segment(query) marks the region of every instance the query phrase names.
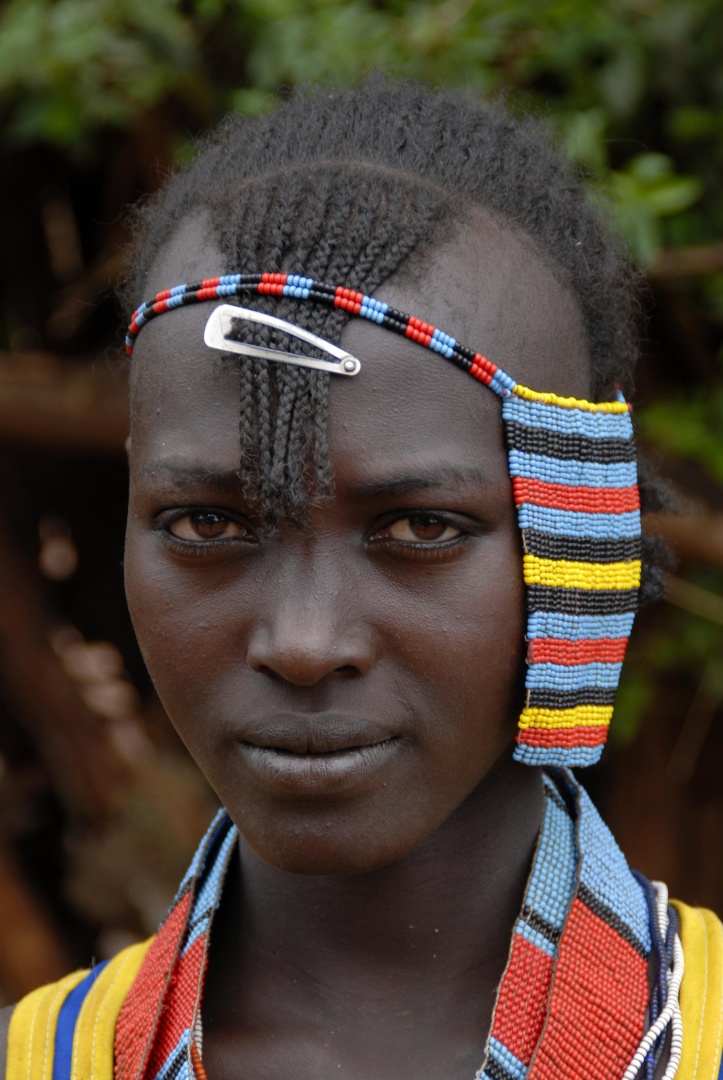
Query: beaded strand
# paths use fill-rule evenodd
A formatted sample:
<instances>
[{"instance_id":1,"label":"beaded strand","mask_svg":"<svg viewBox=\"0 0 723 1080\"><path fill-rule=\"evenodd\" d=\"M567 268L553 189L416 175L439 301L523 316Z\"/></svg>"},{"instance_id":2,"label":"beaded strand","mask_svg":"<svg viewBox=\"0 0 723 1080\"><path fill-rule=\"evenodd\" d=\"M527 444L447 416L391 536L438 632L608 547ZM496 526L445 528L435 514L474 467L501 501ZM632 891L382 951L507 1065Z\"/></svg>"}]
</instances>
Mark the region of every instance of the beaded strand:
<instances>
[{"instance_id":1,"label":"beaded strand","mask_svg":"<svg viewBox=\"0 0 723 1080\"><path fill-rule=\"evenodd\" d=\"M656 1021L645 1034L621 1080L636 1080L649 1052L669 1027L671 1031L669 1061L661 1080L674 1080L682 1054L682 1019L680 1005L680 987L684 971L684 956L680 938L676 933L673 939L672 964L669 973L668 992L664 1008ZM656 894L657 904L658 932L662 938L666 938L668 930L668 889L662 882L651 882Z\"/></svg>"},{"instance_id":2,"label":"beaded strand","mask_svg":"<svg viewBox=\"0 0 723 1080\"><path fill-rule=\"evenodd\" d=\"M273 295L315 301L329 307L336 307L385 327L440 354L504 397L509 396L515 385L513 380L482 355L458 343L454 338L417 317L408 315L374 298L343 286L334 286L300 275L276 273L239 274L222 275L191 284L178 285L163 291L140 305L133 315L126 336L125 344L127 355L131 356L139 330L155 316L182 306L256 292L260 295Z\"/></svg>"}]
</instances>

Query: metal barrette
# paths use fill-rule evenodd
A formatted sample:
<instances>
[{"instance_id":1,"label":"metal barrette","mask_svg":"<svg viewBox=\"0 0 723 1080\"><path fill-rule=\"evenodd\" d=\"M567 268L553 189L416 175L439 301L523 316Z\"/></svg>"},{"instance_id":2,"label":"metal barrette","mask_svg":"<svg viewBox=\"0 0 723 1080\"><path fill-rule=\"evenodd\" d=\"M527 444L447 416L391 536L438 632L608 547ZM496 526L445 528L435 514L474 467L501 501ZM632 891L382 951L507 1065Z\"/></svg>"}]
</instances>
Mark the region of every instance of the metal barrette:
<instances>
[{"instance_id":1,"label":"metal barrette","mask_svg":"<svg viewBox=\"0 0 723 1080\"><path fill-rule=\"evenodd\" d=\"M215 308L205 326L204 341L207 346L225 352L266 359L271 361L320 370L343 376L356 376L362 368L359 359L335 345L300 327L272 315L234 305L224 304ZM233 320L242 319L250 323L263 324L313 346L334 359L325 359L291 353L281 350L239 341L233 338Z\"/></svg>"}]
</instances>

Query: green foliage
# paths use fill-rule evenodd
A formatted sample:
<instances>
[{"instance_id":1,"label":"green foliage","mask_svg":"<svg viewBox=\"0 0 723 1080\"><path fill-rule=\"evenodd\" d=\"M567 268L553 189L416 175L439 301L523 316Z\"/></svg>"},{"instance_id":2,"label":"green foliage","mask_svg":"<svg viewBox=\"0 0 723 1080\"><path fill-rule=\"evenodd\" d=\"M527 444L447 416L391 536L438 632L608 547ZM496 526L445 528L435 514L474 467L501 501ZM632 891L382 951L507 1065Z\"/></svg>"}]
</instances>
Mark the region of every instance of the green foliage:
<instances>
[{"instance_id":1,"label":"green foliage","mask_svg":"<svg viewBox=\"0 0 723 1080\"><path fill-rule=\"evenodd\" d=\"M135 0L96 0L91 4L78 0L16 0L6 6L0 17L0 98L6 118L6 137L16 142L43 140L69 145L81 142L104 125L129 126L140 112L161 98L170 88L183 89L191 80L195 55L194 34L173 0L156 0L152 3L140 3Z\"/></svg>"},{"instance_id":2,"label":"green foliage","mask_svg":"<svg viewBox=\"0 0 723 1080\"><path fill-rule=\"evenodd\" d=\"M659 153L647 152L634 156L623 169L611 172L602 187L602 193L607 196L613 211L633 253L642 266L651 266L664 242L663 219L679 214L693 205L702 193L702 183L698 178L676 175L671 158Z\"/></svg>"},{"instance_id":3,"label":"green foliage","mask_svg":"<svg viewBox=\"0 0 723 1080\"><path fill-rule=\"evenodd\" d=\"M102 127L130 128L147 107L174 96L192 108L200 124L212 122L229 107L255 114L271 106L284 86L327 80L346 82L377 68L489 94L504 92L515 109L545 111L578 164L596 177L596 190L610 203L637 258L646 265L672 236L680 243L701 238L713 204L723 233L720 191L723 118L723 67L715 42L721 40L723 9L713 0L593 0L583 5L567 0L347 0L95 0L7 0L0 17L0 108L7 139L17 142L49 141L71 148L85 147Z\"/></svg>"},{"instance_id":4,"label":"green foliage","mask_svg":"<svg viewBox=\"0 0 723 1080\"><path fill-rule=\"evenodd\" d=\"M686 398L682 396L650 404L640 415L639 424L642 431L657 447L668 453L694 460L700 463L714 481L723 485L723 385L719 384L710 388L697 388Z\"/></svg>"}]
</instances>

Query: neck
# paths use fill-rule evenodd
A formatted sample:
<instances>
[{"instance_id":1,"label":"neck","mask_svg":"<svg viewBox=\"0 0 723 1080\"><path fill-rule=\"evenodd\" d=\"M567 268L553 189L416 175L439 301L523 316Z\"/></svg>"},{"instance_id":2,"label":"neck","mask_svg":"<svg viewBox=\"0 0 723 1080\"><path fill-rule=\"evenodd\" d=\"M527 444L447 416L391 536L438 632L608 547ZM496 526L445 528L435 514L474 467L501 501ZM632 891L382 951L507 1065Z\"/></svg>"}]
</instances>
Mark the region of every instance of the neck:
<instances>
[{"instance_id":1,"label":"neck","mask_svg":"<svg viewBox=\"0 0 723 1080\"><path fill-rule=\"evenodd\" d=\"M224 1025L225 1001L236 1013L249 985L255 986L254 1000L258 1001L259 980L272 984L276 1007L282 984L302 1001L346 1000L357 1009L383 985L413 998L418 993L431 1000L434 986L455 986L455 999L469 992L491 1014L495 991L504 970L512 928L520 910L543 813L543 798L540 772L508 762L496 768L445 823L405 857L375 871L354 876L332 878L291 875L261 861L241 839L239 858L231 871L214 929L206 1001L213 1004L214 1024Z\"/></svg>"}]
</instances>

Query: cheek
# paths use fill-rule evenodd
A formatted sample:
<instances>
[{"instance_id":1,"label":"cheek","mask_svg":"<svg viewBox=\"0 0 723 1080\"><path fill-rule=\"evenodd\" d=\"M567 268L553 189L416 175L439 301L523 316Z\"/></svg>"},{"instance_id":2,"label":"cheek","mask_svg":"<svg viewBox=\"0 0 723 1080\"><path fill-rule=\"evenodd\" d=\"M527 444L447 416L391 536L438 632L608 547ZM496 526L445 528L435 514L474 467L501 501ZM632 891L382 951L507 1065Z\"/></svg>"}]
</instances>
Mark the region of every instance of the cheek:
<instances>
[{"instance_id":1,"label":"cheek","mask_svg":"<svg viewBox=\"0 0 723 1080\"><path fill-rule=\"evenodd\" d=\"M444 723L437 733L438 751L444 758L468 755L470 767L483 763L507 746L513 735L522 700L524 655L525 605L518 529L512 526L481 542L477 555L454 580L438 582L439 595L428 595L415 623L413 606L406 611L405 627L410 647L419 653L414 666L417 677L424 681L431 699L436 699L444 710Z\"/></svg>"},{"instance_id":2,"label":"cheek","mask_svg":"<svg viewBox=\"0 0 723 1080\"><path fill-rule=\"evenodd\" d=\"M181 572L162 553L158 539L152 531L137 525L131 519L127 529L124 565L126 596L135 632L148 670L164 707L175 723L183 718L185 712L202 708L203 700L214 680L214 673L219 664L218 637L224 622L223 609L214 599L214 591L206 580L202 589L196 575Z\"/></svg>"}]
</instances>

